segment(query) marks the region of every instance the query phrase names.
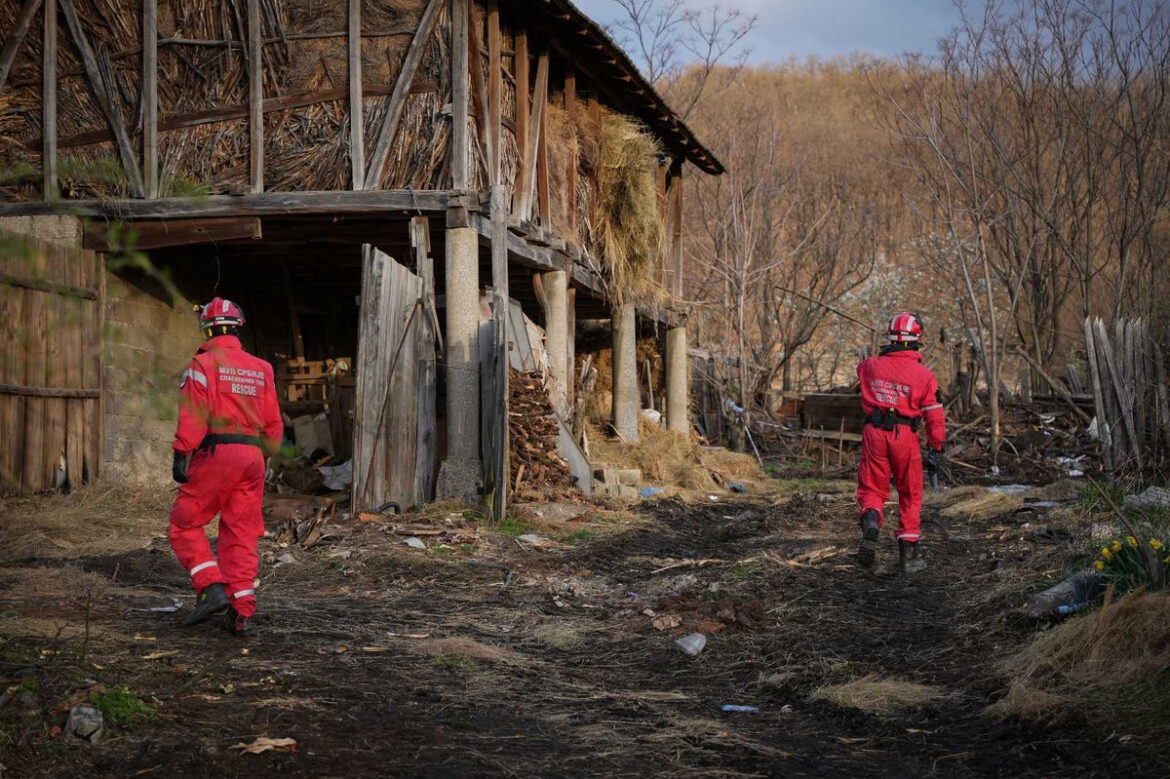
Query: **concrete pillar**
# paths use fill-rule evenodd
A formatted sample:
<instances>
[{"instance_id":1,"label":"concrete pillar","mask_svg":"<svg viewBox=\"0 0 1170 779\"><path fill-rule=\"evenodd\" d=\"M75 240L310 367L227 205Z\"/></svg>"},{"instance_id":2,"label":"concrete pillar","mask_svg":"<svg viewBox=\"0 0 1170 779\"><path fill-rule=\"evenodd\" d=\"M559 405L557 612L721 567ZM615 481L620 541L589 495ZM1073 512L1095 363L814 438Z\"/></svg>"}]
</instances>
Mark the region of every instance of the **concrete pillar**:
<instances>
[{"instance_id":1,"label":"concrete pillar","mask_svg":"<svg viewBox=\"0 0 1170 779\"><path fill-rule=\"evenodd\" d=\"M568 274L562 270L543 274L542 282L546 300L546 332L545 345L552 382L552 399L554 408L563 418L567 416L569 370L568 355L569 324L568 319Z\"/></svg>"},{"instance_id":2,"label":"concrete pillar","mask_svg":"<svg viewBox=\"0 0 1170 779\"><path fill-rule=\"evenodd\" d=\"M690 434L689 407L689 388L687 347L687 333L684 326L669 328L666 335L666 406L667 426L669 430L685 434Z\"/></svg>"},{"instance_id":3,"label":"concrete pillar","mask_svg":"<svg viewBox=\"0 0 1170 779\"><path fill-rule=\"evenodd\" d=\"M638 442L639 394L637 379L635 306L631 301L614 305L612 318L613 358L613 390L612 423L616 432L625 442Z\"/></svg>"},{"instance_id":4,"label":"concrete pillar","mask_svg":"<svg viewBox=\"0 0 1170 779\"><path fill-rule=\"evenodd\" d=\"M475 229L468 227L447 228L445 241L446 245L446 458L441 466L436 488L437 497L461 499L473 502L478 499L482 483L482 468L480 456L480 397L478 336L480 320L479 259L478 235Z\"/></svg>"}]
</instances>

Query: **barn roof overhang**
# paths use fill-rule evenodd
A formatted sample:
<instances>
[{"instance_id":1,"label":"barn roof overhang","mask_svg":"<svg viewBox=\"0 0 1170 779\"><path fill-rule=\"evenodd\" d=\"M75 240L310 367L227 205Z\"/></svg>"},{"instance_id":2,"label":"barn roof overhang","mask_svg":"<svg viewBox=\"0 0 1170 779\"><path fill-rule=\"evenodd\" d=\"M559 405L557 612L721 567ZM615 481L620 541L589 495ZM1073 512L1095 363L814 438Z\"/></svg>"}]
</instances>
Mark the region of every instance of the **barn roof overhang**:
<instances>
[{"instance_id":1,"label":"barn roof overhang","mask_svg":"<svg viewBox=\"0 0 1170 779\"><path fill-rule=\"evenodd\" d=\"M603 28L578 9L570 0L514 0L510 4L518 10L545 17L545 26L556 34L550 36L553 45L573 60L575 67L593 78L614 103L614 108L643 122L657 134L669 151L693 164L709 175L722 175L725 166L698 139L692 131L643 76L631 59Z\"/></svg>"}]
</instances>

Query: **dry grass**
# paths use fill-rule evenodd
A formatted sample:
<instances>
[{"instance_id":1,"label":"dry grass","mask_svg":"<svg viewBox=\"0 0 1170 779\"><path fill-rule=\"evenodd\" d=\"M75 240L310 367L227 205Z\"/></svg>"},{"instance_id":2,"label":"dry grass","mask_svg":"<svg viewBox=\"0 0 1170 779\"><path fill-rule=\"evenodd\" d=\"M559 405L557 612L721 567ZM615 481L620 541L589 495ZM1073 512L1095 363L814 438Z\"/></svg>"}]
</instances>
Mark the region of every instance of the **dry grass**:
<instances>
[{"instance_id":1,"label":"dry grass","mask_svg":"<svg viewBox=\"0 0 1170 779\"><path fill-rule=\"evenodd\" d=\"M755 459L751 456L722 449L704 448L692 437L674 432L642 419L639 426L640 440L634 444L607 439L596 426L589 425L588 435L593 462L609 464L621 468L641 469L645 483L691 491L705 491L719 488L731 481L740 481L749 486L766 478Z\"/></svg>"},{"instance_id":2,"label":"dry grass","mask_svg":"<svg viewBox=\"0 0 1170 779\"><path fill-rule=\"evenodd\" d=\"M599 156L601 163L599 171L597 201L595 209L595 227L605 271L614 299L619 301L628 296L636 299L653 291L653 273L665 231L660 219L657 174L658 147L652 135L638 121L609 111L603 113Z\"/></svg>"},{"instance_id":3,"label":"dry grass","mask_svg":"<svg viewBox=\"0 0 1170 779\"><path fill-rule=\"evenodd\" d=\"M412 642L410 646L427 655L437 658L450 658L467 659L480 662L495 663L504 663L518 659L515 654L507 650L478 642L472 639L461 637L449 637L426 640L419 642Z\"/></svg>"},{"instance_id":4,"label":"dry grass","mask_svg":"<svg viewBox=\"0 0 1170 779\"><path fill-rule=\"evenodd\" d=\"M809 701L824 701L840 707L853 708L873 714L888 714L910 708L915 708L949 697L949 693L937 687L893 679L881 678L873 674L846 683L819 687L809 695Z\"/></svg>"},{"instance_id":5,"label":"dry grass","mask_svg":"<svg viewBox=\"0 0 1170 779\"><path fill-rule=\"evenodd\" d=\"M141 547L153 537L166 535L169 513L174 497L174 485L138 486L99 483L69 493L0 499L0 527L7 529L0 537L0 562L30 557L70 558L113 553Z\"/></svg>"},{"instance_id":6,"label":"dry grass","mask_svg":"<svg viewBox=\"0 0 1170 779\"><path fill-rule=\"evenodd\" d=\"M1109 724L1110 729L1121 726L1163 738L1170 737L1170 709L1165 705L1170 688L1167 672L1170 667L1170 592L1131 594L1089 614L1068 621L1050 631L1039 635L1032 643L1001 664L1001 671L1011 679L1008 695L988 709L988 714L1041 718L1055 718L1078 713Z\"/></svg>"},{"instance_id":7,"label":"dry grass","mask_svg":"<svg viewBox=\"0 0 1170 779\"><path fill-rule=\"evenodd\" d=\"M928 496L926 502L931 505L940 507L942 515L948 518L972 521L986 521L1003 515L1023 506L1024 502L1020 497L991 491L982 486L966 486L952 489L940 494Z\"/></svg>"}]
</instances>

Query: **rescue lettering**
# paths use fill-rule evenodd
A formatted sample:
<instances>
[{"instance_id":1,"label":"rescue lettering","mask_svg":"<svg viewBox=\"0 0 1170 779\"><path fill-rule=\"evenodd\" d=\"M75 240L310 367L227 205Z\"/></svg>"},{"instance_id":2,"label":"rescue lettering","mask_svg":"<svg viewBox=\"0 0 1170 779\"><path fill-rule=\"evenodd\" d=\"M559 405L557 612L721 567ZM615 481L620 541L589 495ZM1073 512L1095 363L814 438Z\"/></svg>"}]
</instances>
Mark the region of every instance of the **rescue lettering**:
<instances>
[{"instance_id":1,"label":"rescue lettering","mask_svg":"<svg viewBox=\"0 0 1170 779\"><path fill-rule=\"evenodd\" d=\"M219 366L218 371L218 378L226 387L228 392L235 395L250 396L255 397L260 395L260 389L266 385L266 374L262 371L226 366Z\"/></svg>"},{"instance_id":2,"label":"rescue lettering","mask_svg":"<svg viewBox=\"0 0 1170 779\"><path fill-rule=\"evenodd\" d=\"M911 388L907 385L882 379L870 379L870 385L877 401L883 404L896 405L900 398L906 398L910 397Z\"/></svg>"}]
</instances>

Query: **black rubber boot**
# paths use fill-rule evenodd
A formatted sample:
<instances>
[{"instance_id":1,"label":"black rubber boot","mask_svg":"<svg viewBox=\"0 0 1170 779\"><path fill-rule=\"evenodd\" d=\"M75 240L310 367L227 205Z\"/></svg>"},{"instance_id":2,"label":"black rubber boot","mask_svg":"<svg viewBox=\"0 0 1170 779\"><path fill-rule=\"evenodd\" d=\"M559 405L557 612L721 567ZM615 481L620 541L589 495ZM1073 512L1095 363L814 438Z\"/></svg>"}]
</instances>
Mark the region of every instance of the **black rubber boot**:
<instances>
[{"instance_id":1,"label":"black rubber boot","mask_svg":"<svg viewBox=\"0 0 1170 779\"><path fill-rule=\"evenodd\" d=\"M879 536L879 516L876 510L870 509L863 513L860 520L860 525L862 533L862 539L857 554L857 562L864 567L870 567L874 564Z\"/></svg>"},{"instance_id":2,"label":"black rubber boot","mask_svg":"<svg viewBox=\"0 0 1170 779\"><path fill-rule=\"evenodd\" d=\"M250 635L260 629L257 619L255 614L248 616L241 616L234 608L229 606L224 619L223 626L228 632L238 637L242 637Z\"/></svg>"},{"instance_id":3,"label":"black rubber boot","mask_svg":"<svg viewBox=\"0 0 1170 779\"><path fill-rule=\"evenodd\" d=\"M920 572L926 569L927 565L925 561L922 557L917 542L903 541L899 541L900 561L901 571L906 574L911 574Z\"/></svg>"},{"instance_id":4,"label":"black rubber boot","mask_svg":"<svg viewBox=\"0 0 1170 779\"><path fill-rule=\"evenodd\" d=\"M206 621L216 614L221 613L230 605L223 583L214 583L203 589L197 596L194 611L185 619L184 624L188 626L196 625Z\"/></svg>"}]
</instances>

